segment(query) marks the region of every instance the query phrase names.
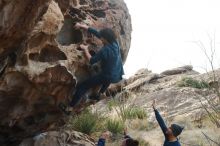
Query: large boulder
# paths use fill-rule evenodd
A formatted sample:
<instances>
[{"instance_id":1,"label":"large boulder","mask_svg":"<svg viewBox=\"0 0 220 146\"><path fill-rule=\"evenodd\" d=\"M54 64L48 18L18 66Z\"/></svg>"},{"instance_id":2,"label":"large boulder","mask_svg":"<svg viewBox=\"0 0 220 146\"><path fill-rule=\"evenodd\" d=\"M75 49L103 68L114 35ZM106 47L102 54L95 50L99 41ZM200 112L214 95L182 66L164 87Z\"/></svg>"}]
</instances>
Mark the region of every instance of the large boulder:
<instances>
[{"instance_id":1,"label":"large boulder","mask_svg":"<svg viewBox=\"0 0 220 146\"><path fill-rule=\"evenodd\" d=\"M15 145L25 137L31 136L48 130L52 128L55 129L63 124L64 115L58 110L57 105L61 102L67 103L70 97L71 93L75 91L76 84L84 80L94 74L96 74L100 71L98 65L93 67L89 65L82 52L78 49L80 44L85 43L90 44L90 53L96 53L102 45L100 41L83 30L78 30L73 27L75 23L80 22L85 23L98 29L109 27L115 31L121 46L121 51L123 62L125 62L130 47L131 31L131 20L126 6L123 0L64 0L43 0L35 1L25 0L21 1L15 0L2 0L0 3L0 79L0 141L1 145Z\"/></svg>"}]
</instances>

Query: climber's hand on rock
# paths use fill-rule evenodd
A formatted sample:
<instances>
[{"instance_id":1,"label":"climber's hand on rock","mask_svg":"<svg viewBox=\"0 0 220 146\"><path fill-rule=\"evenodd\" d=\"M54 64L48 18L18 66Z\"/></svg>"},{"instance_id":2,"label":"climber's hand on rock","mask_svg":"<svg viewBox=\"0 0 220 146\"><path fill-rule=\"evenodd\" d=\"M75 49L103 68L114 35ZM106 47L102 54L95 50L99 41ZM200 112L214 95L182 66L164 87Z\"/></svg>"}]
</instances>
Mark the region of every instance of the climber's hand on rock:
<instances>
[{"instance_id":1,"label":"climber's hand on rock","mask_svg":"<svg viewBox=\"0 0 220 146\"><path fill-rule=\"evenodd\" d=\"M87 30L89 28L88 25L79 23L76 23L75 26L75 28L79 29L83 28L81 29L86 29Z\"/></svg>"},{"instance_id":2,"label":"climber's hand on rock","mask_svg":"<svg viewBox=\"0 0 220 146\"><path fill-rule=\"evenodd\" d=\"M80 47L83 51L88 51L88 45L81 44Z\"/></svg>"},{"instance_id":3,"label":"climber's hand on rock","mask_svg":"<svg viewBox=\"0 0 220 146\"><path fill-rule=\"evenodd\" d=\"M76 23L74 27L78 29L82 28L81 27L81 24L80 23Z\"/></svg>"}]
</instances>

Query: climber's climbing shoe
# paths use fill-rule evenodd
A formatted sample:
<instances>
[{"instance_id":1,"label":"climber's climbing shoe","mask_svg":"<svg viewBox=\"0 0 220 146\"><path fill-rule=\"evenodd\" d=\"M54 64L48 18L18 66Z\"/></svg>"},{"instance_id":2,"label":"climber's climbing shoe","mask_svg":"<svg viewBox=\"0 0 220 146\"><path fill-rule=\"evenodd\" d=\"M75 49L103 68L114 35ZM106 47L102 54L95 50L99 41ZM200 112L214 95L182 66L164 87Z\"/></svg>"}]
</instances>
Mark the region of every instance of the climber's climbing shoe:
<instances>
[{"instance_id":1,"label":"climber's climbing shoe","mask_svg":"<svg viewBox=\"0 0 220 146\"><path fill-rule=\"evenodd\" d=\"M71 112L72 111L68 110L67 106L65 104L61 103L60 102L58 106L61 111L65 114L69 116Z\"/></svg>"},{"instance_id":2,"label":"climber's climbing shoe","mask_svg":"<svg viewBox=\"0 0 220 146\"><path fill-rule=\"evenodd\" d=\"M100 96L98 95L93 95L95 96L91 96L90 95L89 100L93 100L98 101L100 100Z\"/></svg>"}]
</instances>

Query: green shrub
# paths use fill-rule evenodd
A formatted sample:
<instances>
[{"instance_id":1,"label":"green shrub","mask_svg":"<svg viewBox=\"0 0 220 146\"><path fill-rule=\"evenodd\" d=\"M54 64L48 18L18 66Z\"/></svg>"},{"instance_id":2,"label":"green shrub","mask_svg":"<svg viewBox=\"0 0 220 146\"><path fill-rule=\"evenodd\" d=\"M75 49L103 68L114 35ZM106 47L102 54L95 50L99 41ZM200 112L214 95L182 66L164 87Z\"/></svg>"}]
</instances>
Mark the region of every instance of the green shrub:
<instances>
[{"instance_id":1,"label":"green shrub","mask_svg":"<svg viewBox=\"0 0 220 146\"><path fill-rule=\"evenodd\" d=\"M143 119L147 117L146 111L144 109L136 107L137 108L133 108L132 111L133 114L136 115L136 118L141 119Z\"/></svg>"},{"instance_id":2,"label":"green shrub","mask_svg":"<svg viewBox=\"0 0 220 146\"><path fill-rule=\"evenodd\" d=\"M108 119L106 123L106 127L108 130L109 131L113 133L114 134L118 134L123 132L124 126L123 122L120 120L115 120L117 119L111 120L113 119Z\"/></svg>"},{"instance_id":3,"label":"green shrub","mask_svg":"<svg viewBox=\"0 0 220 146\"><path fill-rule=\"evenodd\" d=\"M133 107L129 107L125 109L124 112L125 119L133 119L138 118L139 119L143 119L147 117L147 115L144 109L137 107L131 108Z\"/></svg>"},{"instance_id":4,"label":"green shrub","mask_svg":"<svg viewBox=\"0 0 220 146\"><path fill-rule=\"evenodd\" d=\"M209 88L209 84L207 82L203 81L199 81L192 78L186 77L188 78L183 78L178 84L179 87L191 87L201 89L205 88Z\"/></svg>"},{"instance_id":5,"label":"green shrub","mask_svg":"<svg viewBox=\"0 0 220 146\"><path fill-rule=\"evenodd\" d=\"M123 110L121 110L119 114L121 114L122 119L125 121L128 119L134 119L136 115L133 114L131 110L131 108L126 108Z\"/></svg>"},{"instance_id":6,"label":"green shrub","mask_svg":"<svg viewBox=\"0 0 220 146\"><path fill-rule=\"evenodd\" d=\"M139 107L133 107L132 105L128 105L122 100L120 101L115 99L111 99L113 100L108 101L107 106L110 111L114 109L116 112L119 118L124 122L128 119L134 119L138 118L139 119L143 119L147 117L147 115L144 109L143 109Z\"/></svg>"},{"instance_id":7,"label":"green shrub","mask_svg":"<svg viewBox=\"0 0 220 146\"><path fill-rule=\"evenodd\" d=\"M112 99L107 102L107 106L110 111L114 108L112 107L116 107L118 104L118 102L116 100Z\"/></svg>"},{"instance_id":8,"label":"green shrub","mask_svg":"<svg viewBox=\"0 0 220 146\"><path fill-rule=\"evenodd\" d=\"M72 128L77 131L87 134L90 134L96 130L97 125L101 120L99 119L103 118L97 113L92 113L91 111L85 110L87 111L84 111L78 116L72 118L70 122Z\"/></svg>"}]
</instances>

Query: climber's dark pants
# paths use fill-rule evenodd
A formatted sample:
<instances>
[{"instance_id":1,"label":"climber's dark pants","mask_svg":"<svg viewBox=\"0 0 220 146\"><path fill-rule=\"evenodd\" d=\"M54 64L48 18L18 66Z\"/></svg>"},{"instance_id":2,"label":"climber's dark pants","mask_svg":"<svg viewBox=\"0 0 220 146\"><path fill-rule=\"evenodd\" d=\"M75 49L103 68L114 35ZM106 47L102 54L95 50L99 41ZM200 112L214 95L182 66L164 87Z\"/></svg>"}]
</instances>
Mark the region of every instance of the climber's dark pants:
<instances>
[{"instance_id":1,"label":"climber's dark pants","mask_svg":"<svg viewBox=\"0 0 220 146\"><path fill-rule=\"evenodd\" d=\"M70 101L70 106L72 106L72 107L76 105L80 102L81 97L91 88L96 86L101 85L101 89L99 91L98 96L102 93L104 93L106 89L107 89L111 82L103 77L102 75L98 75L94 76L86 80L77 86L75 94L71 97L73 98L71 102Z\"/></svg>"}]
</instances>

